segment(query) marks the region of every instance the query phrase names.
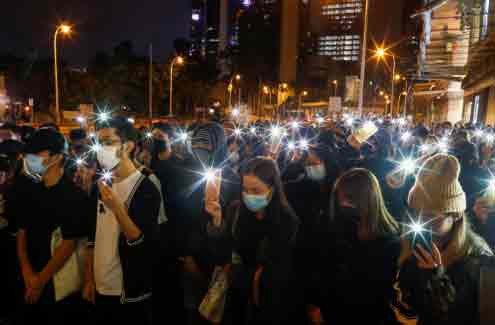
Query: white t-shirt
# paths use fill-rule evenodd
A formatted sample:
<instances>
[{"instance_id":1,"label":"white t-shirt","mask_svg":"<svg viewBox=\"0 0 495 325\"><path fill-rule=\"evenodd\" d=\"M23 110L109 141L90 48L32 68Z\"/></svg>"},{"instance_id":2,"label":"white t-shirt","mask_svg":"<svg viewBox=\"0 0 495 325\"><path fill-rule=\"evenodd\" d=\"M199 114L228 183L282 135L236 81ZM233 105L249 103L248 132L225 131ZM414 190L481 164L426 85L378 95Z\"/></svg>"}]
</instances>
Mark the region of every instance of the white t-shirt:
<instances>
[{"instance_id":1,"label":"white t-shirt","mask_svg":"<svg viewBox=\"0 0 495 325\"><path fill-rule=\"evenodd\" d=\"M99 200L98 203L97 222L94 253L94 273L96 289L99 294L113 296L120 296L123 289L123 273L120 259L118 246L121 229L119 224L115 216L108 207L105 206L103 202ZM126 202L134 187L141 176L141 172L137 171L119 183L113 183L112 188L121 202Z\"/></svg>"}]
</instances>

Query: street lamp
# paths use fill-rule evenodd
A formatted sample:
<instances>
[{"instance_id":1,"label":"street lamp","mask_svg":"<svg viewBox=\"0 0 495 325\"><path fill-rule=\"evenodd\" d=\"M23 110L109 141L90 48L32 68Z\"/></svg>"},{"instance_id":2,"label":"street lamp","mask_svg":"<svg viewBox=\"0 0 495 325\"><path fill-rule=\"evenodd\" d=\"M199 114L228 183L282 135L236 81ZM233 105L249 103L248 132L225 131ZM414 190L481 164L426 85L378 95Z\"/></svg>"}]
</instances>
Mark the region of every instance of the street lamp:
<instances>
[{"instance_id":1,"label":"street lamp","mask_svg":"<svg viewBox=\"0 0 495 325\"><path fill-rule=\"evenodd\" d=\"M309 94L308 93L307 91L303 91L299 94L299 98L298 111L301 111L303 102L303 97L305 97Z\"/></svg>"},{"instance_id":2,"label":"street lamp","mask_svg":"<svg viewBox=\"0 0 495 325\"><path fill-rule=\"evenodd\" d=\"M392 83L391 96L391 104L392 102L391 108L393 107L394 99L395 81L397 76L396 75L396 61L395 57L393 53L391 53L384 48L380 47L376 49L375 53L377 58L380 59L385 59L386 56L391 56L393 60L392 78L391 83ZM400 80L400 75L398 76L399 80Z\"/></svg>"},{"instance_id":3,"label":"street lamp","mask_svg":"<svg viewBox=\"0 0 495 325\"><path fill-rule=\"evenodd\" d=\"M54 54L54 72L55 94L55 105L56 123L59 124L60 122L60 118L59 97L58 74L57 40L59 33L61 33L65 35L69 35L71 33L72 29L70 25L63 23L58 26L55 31L54 36L53 42Z\"/></svg>"},{"instance_id":4,"label":"street lamp","mask_svg":"<svg viewBox=\"0 0 495 325\"><path fill-rule=\"evenodd\" d=\"M332 82L334 86L334 96L337 96L337 90L338 82L337 80L333 80Z\"/></svg>"},{"instance_id":5,"label":"street lamp","mask_svg":"<svg viewBox=\"0 0 495 325\"><path fill-rule=\"evenodd\" d=\"M233 84L233 80L234 78L238 81L242 80L241 79L241 75L239 74L235 74L237 75L233 75L229 81L228 87L227 89L229 93L229 109L232 109L232 99L231 101L232 93L234 88Z\"/></svg>"},{"instance_id":6,"label":"street lamp","mask_svg":"<svg viewBox=\"0 0 495 325\"><path fill-rule=\"evenodd\" d=\"M184 63L184 59L180 56L176 56L172 61L170 67L170 84L169 103L169 117L172 117L173 115L173 68L175 63L181 65Z\"/></svg>"}]
</instances>

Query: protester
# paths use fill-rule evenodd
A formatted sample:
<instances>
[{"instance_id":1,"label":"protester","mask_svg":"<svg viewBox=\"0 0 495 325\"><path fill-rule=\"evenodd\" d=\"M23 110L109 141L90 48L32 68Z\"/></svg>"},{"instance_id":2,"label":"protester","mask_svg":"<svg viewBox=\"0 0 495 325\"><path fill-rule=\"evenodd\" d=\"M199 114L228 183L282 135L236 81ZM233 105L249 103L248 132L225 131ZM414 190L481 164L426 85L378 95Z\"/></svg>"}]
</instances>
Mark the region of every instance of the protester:
<instances>
[{"instance_id":1,"label":"protester","mask_svg":"<svg viewBox=\"0 0 495 325\"><path fill-rule=\"evenodd\" d=\"M210 243L217 265L227 265L232 263L232 279L230 291L227 301L226 311L229 324L283 324L290 321L288 309L292 305L291 281L293 277L292 268L292 257L299 221L287 200L283 188L278 168L272 159L258 157L248 163L242 177L242 200L231 205L227 211L216 209L213 201L206 209L210 217L207 227Z\"/></svg>"},{"instance_id":2,"label":"protester","mask_svg":"<svg viewBox=\"0 0 495 325\"><path fill-rule=\"evenodd\" d=\"M352 169L341 176L337 181L332 194L329 233L322 244L323 254L311 264L319 272L312 272L319 275L311 277L312 291L316 294L314 303L321 308L323 319L330 324L357 324L361 323L382 324L385 319L388 303L391 296L391 285L396 272L396 262L400 254L399 225L387 210L377 178L370 171L363 169ZM354 313L348 311L360 311Z\"/></svg>"},{"instance_id":3,"label":"protester","mask_svg":"<svg viewBox=\"0 0 495 325\"><path fill-rule=\"evenodd\" d=\"M418 224L423 223L425 233L415 233L417 226L410 230L412 236L426 236L429 230L432 235L432 242L417 241L412 248L413 241L404 238L397 276L394 286L395 296L390 302L396 323L402 323L406 320L423 324L479 324L479 309L480 263L484 256L492 256L492 252L486 243L470 229L466 216L466 197L459 180L461 166L456 158L447 154L437 154L426 161L419 171L415 184L408 196L409 206L414 210L418 220L411 220Z\"/></svg>"},{"instance_id":4,"label":"protester","mask_svg":"<svg viewBox=\"0 0 495 325\"><path fill-rule=\"evenodd\" d=\"M97 182L98 190L98 201L95 205L95 218L90 234L84 291L84 298L95 304L97 324L152 324L152 314L151 305L153 289L152 284L153 279L152 272L157 256L158 219L161 201L159 192L149 177L137 170L133 162L137 138L137 134L131 123L124 118L115 117L107 121L97 124L97 140L100 147L97 151L98 162L103 171L102 178Z\"/></svg>"},{"instance_id":5,"label":"protester","mask_svg":"<svg viewBox=\"0 0 495 325\"><path fill-rule=\"evenodd\" d=\"M90 205L87 195L77 188L64 174L64 166L67 156L67 144L63 136L53 129L41 129L33 135L26 145L25 155L26 171L37 184L33 184L29 192L22 197L23 208L13 213L18 213L17 253L24 282L25 321L29 324L36 322L62 324L81 322L79 299L82 275L79 268L80 258L80 249L79 240L86 236L87 232L86 222Z\"/></svg>"}]
</instances>

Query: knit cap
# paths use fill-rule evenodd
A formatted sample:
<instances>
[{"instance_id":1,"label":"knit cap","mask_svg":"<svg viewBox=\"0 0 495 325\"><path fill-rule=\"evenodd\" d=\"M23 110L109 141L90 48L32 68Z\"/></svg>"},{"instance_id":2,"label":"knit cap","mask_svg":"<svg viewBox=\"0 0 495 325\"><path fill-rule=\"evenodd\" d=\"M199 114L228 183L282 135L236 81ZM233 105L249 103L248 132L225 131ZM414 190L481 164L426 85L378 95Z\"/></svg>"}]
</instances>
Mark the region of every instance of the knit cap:
<instances>
[{"instance_id":1,"label":"knit cap","mask_svg":"<svg viewBox=\"0 0 495 325\"><path fill-rule=\"evenodd\" d=\"M460 170L461 168L458 159L451 155L439 153L426 160L419 171L414 185L409 194L408 203L411 208L421 211L444 213L460 213L466 211L466 196L459 181Z\"/></svg>"}]
</instances>

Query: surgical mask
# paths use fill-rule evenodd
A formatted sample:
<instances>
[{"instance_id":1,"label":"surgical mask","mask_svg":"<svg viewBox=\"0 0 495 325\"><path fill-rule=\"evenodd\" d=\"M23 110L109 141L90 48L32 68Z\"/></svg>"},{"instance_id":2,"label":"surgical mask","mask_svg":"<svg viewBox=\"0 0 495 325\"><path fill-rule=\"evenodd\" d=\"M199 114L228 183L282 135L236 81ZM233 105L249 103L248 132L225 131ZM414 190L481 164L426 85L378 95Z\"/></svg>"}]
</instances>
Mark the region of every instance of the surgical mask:
<instances>
[{"instance_id":1,"label":"surgical mask","mask_svg":"<svg viewBox=\"0 0 495 325\"><path fill-rule=\"evenodd\" d=\"M44 158L34 154L28 154L24 157L27 167L29 173L39 177L43 176L46 173L47 169L51 166L47 166L43 165Z\"/></svg>"},{"instance_id":2,"label":"surgical mask","mask_svg":"<svg viewBox=\"0 0 495 325\"><path fill-rule=\"evenodd\" d=\"M249 211L254 212L258 212L262 210L268 206L270 202L269 194L261 195L255 195L244 193L243 194L243 201Z\"/></svg>"},{"instance_id":3,"label":"surgical mask","mask_svg":"<svg viewBox=\"0 0 495 325\"><path fill-rule=\"evenodd\" d=\"M314 181L323 181L326 176L326 172L325 165L321 164L317 165L309 166L307 166L305 168L308 178Z\"/></svg>"},{"instance_id":4,"label":"surgical mask","mask_svg":"<svg viewBox=\"0 0 495 325\"><path fill-rule=\"evenodd\" d=\"M121 159L117 157L117 152L119 148L116 146L102 146L100 150L97 153L97 159L99 163L105 170L109 170L109 171L113 169L119 164L120 160Z\"/></svg>"}]
</instances>

